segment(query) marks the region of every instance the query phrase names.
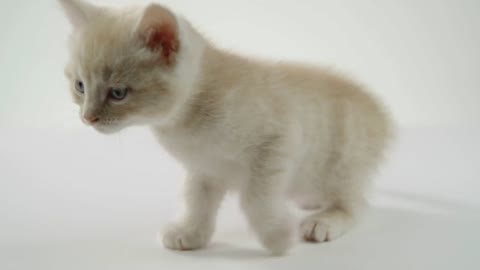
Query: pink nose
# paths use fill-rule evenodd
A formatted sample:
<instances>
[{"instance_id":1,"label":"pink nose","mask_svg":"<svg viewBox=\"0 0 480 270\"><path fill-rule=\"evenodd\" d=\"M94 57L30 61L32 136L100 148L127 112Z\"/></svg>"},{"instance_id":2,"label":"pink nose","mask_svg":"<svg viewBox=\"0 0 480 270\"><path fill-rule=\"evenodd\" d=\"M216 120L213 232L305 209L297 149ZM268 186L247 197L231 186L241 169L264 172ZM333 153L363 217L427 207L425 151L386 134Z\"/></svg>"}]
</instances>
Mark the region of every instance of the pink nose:
<instances>
[{"instance_id":1,"label":"pink nose","mask_svg":"<svg viewBox=\"0 0 480 270\"><path fill-rule=\"evenodd\" d=\"M87 123L92 124L93 124L99 121L100 120L99 117L95 116L85 116L84 118Z\"/></svg>"}]
</instances>

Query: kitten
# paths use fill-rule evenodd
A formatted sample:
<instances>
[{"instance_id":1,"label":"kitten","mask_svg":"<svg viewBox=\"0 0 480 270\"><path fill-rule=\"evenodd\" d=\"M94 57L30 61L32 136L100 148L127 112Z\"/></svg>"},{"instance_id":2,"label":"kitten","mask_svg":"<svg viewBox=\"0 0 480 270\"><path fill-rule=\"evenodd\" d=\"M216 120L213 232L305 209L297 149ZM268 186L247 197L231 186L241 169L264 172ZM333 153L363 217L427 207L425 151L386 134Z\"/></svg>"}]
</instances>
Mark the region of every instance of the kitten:
<instances>
[{"instance_id":1,"label":"kitten","mask_svg":"<svg viewBox=\"0 0 480 270\"><path fill-rule=\"evenodd\" d=\"M163 243L168 248L176 250L191 250L206 247L214 232L217 211L227 190L239 191L240 202L250 226L264 246L274 254L283 254L292 246L297 231L287 208L287 199L292 199L302 208L314 210L298 227L304 240L315 242L331 241L342 235L354 224L365 205L364 195L372 173L380 161L391 134L390 122L381 104L362 88L343 78L319 68L290 63L269 62L246 58L217 48L199 34L186 20L160 5L154 4L141 8L115 9L95 6L80 0L59 0L74 28L69 43L71 57L65 73L70 80L73 99L80 107L81 120L102 133L113 133L132 125L148 125L166 150L183 163L189 174L186 184L185 199L187 210L183 218L163 235Z\"/></svg>"}]
</instances>

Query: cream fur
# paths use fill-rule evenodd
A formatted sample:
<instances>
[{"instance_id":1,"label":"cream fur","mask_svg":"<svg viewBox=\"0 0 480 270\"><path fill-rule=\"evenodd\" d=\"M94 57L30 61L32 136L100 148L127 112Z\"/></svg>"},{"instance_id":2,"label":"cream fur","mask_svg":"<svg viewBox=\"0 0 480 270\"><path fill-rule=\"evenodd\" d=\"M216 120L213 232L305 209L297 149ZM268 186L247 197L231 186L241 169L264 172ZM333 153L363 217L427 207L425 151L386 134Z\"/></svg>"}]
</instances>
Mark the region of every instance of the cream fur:
<instances>
[{"instance_id":1,"label":"cream fur","mask_svg":"<svg viewBox=\"0 0 480 270\"><path fill-rule=\"evenodd\" d=\"M166 247L179 250L197 249L207 245L214 231L216 214L225 193L230 190L238 191L247 220L263 245L275 254L284 254L295 240L296 230L286 203L288 199L294 199L301 207L315 210L299 227L302 238L308 241L322 242L332 240L340 236L354 224L365 204L365 193L391 135L390 122L380 102L355 83L320 68L292 63L261 61L240 56L217 48L204 39L185 19L175 16L180 45L173 64L168 66L152 60L158 58L157 53L145 48L137 33L145 8L134 8L114 10L89 6L85 11L83 1L61 0L75 28L71 38L71 60L65 72L71 80L74 101L80 105L82 117L97 115L100 121L92 126L101 132L110 133L131 125L148 125L165 148L184 165L189 174L186 184L185 202L187 210L183 218L165 233L163 240ZM105 89L112 84L128 85L133 89L126 100L119 104L109 103ZM86 84L86 92L83 97L74 90L75 80L81 80ZM102 16L84 16L93 10ZM146 8L164 8L156 4Z\"/></svg>"}]
</instances>

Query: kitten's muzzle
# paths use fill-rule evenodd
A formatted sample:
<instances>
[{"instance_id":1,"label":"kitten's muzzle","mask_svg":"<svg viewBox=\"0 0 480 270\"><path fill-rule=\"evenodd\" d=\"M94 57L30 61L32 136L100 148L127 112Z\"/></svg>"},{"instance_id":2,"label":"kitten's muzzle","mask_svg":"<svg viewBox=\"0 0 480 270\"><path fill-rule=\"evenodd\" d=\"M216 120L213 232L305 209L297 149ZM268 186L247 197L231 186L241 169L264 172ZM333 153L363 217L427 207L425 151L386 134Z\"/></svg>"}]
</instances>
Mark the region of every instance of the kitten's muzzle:
<instances>
[{"instance_id":1,"label":"kitten's muzzle","mask_svg":"<svg viewBox=\"0 0 480 270\"><path fill-rule=\"evenodd\" d=\"M83 120L85 124L89 125L93 125L101 120L100 119L98 116L83 116L82 119Z\"/></svg>"}]
</instances>

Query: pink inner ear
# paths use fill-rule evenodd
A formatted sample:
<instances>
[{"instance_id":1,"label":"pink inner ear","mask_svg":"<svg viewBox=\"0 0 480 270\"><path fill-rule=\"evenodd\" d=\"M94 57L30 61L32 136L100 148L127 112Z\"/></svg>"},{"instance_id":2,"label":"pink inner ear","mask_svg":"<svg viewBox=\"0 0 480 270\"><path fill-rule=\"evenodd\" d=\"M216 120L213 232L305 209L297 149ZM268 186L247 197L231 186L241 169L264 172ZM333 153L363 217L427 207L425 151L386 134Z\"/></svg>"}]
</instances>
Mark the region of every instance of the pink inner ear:
<instances>
[{"instance_id":1,"label":"pink inner ear","mask_svg":"<svg viewBox=\"0 0 480 270\"><path fill-rule=\"evenodd\" d=\"M179 46L179 42L178 42L176 33L172 31L171 27L165 26L160 26L156 28L151 28L147 30L146 43L147 47L153 51L159 51L162 55L165 60L169 61L173 53L177 52Z\"/></svg>"},{"instance_id":2,"label":"pink inner ear","mask_svg":"<svg viewBox=\"0 0 480 270\"><path fill-rule=\"evenodd\" d=\"M151 4L146 10L139 27L140 34L146 45L150 50L160 53L165 63L169 64L171 63L176 52L178 51L179 47L177 24L175 17L166 9L156 4Z\"/></svg>"}]
</instances>

